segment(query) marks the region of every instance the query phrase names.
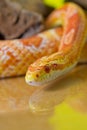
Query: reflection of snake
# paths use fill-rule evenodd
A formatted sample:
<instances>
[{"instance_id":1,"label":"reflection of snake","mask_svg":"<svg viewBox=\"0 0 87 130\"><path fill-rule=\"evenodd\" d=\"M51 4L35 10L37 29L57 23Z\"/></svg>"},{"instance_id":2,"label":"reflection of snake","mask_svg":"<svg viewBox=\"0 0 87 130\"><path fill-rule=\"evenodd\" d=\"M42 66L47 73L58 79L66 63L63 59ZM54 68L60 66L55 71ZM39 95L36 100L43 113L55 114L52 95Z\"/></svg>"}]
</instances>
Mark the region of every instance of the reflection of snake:
<instances>
[{"instance_id":1,"label":"reflection of snake","mask_svg":"<svg viewBox=\"0 0 87 130\"><path fill-rule=\"evenodd\" d=\"M27 82L32 85L37 85L44 84L49 81L66 73L72 69L76 64L77 63L80 56L81 51L86 39L86 19L84 13L81 8L77 6L78 5L72 3L68 3L63 7L59 10L54 11L48 18L46 23L47 27L51 27L57 25L61 25L61 27L55 28L36 35L28 39L5 41L0 41L0 77L7 77L21 75L25 74L26 71L29 65L30 63L31 64L26 75L26 82ZM36 59L37 60L36 62L32 64L31 63L35 61ZM37 61L38 58L42 58L38 60Z\"/></svg>"}]
</instances>

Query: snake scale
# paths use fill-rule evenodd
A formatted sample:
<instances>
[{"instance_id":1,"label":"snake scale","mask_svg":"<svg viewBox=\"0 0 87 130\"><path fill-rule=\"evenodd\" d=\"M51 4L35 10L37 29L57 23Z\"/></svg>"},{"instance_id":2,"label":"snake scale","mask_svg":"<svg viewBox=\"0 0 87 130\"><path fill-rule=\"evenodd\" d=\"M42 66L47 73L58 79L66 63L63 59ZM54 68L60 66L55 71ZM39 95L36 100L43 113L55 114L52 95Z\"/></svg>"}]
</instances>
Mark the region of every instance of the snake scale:
<instances>
[{"instance_id":1,"label":"snake scale","mask_svg":"<svg viewBox=\"0 0 87 130\"><path fill-rule=\"evenodd\" d=\"M43 85L47 82L49 82L58 77L62 76L71 70L77 64L80 57L81 52L86 40L87 32L87 23L85 14L82 8L77 5L73 3L66 3L64 6L59 9L53 11L48 17L46 21L46 26L47 28L51 28L52 26L52 29L48 29L47 30L29 38L23 39L10 40L0 41L0 78L9 77L26 74L25 79L28 84L35 86Z\"/></svg>"}]
</instances>

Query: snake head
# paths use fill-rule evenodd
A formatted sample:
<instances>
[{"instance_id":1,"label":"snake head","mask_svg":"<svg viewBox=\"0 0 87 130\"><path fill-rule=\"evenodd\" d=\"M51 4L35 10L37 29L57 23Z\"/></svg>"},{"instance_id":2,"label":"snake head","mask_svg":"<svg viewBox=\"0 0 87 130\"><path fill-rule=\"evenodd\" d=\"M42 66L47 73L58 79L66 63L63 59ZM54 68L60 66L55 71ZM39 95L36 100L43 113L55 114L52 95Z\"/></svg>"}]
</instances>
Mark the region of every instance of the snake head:
<instances>
[{"instance_id":1,"label":"snake head","mask_svg":"<svg viewBox=\"0 0 87 130\"><path fill-rule=\"evenodd\" d=\"M47 63L46 58L47 60L46 56L42 58L37 60L37 61L30 65L26 74L25 79L28 84L34 86L38 86L42 85L46 83L46 79L48 76L51 70L51 69Z\"/></svg>"},{"instance_id":2,"label":"snake head","mask_svg":"<svg viewBox=\"0 0 87 130\"><path fill-rule=\"evenodd\" d=\"M39 59L37 61L30 65L26 74L25 79L28 84L32 86L41 86L46 85L58 77L59 77L65 74L73 68L76 64L77 63L73 64L69 63L66 56L63 56L63 53L62 55L57 53L54 54L48 57L46 56ZM54 56L54 60L52 60L53 58ZM58 58L58 59L55 58L59 57Z\"/></svg>"}]
</instances>

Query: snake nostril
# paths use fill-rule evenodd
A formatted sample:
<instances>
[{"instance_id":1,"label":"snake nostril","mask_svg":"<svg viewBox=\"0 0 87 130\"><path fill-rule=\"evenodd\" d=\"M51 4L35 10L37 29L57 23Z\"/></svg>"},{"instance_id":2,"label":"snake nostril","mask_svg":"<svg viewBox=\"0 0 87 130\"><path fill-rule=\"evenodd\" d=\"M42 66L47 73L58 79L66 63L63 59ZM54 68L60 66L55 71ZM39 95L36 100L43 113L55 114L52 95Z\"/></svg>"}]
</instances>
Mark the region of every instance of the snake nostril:
<instances>
[{"instance_id":1,"label":"snake nostril","mask_svg":"<svg viewBox=\"0 0 87 130\"><path fill-rule=\"evenodd\" d=\"M58 68L58 66L55 62L53 65L52 63L52 69L54 70Z\"/></svg>"}]
</instances>

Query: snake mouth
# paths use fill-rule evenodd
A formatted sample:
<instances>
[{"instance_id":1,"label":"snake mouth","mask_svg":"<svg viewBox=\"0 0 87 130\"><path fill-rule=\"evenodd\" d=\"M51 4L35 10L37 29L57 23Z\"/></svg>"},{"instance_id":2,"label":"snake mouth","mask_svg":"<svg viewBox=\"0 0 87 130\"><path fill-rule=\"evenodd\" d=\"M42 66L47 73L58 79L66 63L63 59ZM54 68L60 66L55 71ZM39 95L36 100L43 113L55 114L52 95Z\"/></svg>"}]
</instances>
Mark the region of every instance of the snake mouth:
<instances>
[{"instance_id":1,"label":"snake mouth","mask_svg":"<svg viewBox=\"0 0 87 130\"><path fill-rule=\"evenodd\" d=\"M37 86L35 87L42 86L43 86L44 83L45 85L45 81L41 82L43 81L36 81L33 77L32 75L27 75L26 73L25 79L26 83L31 86Z\"/></svg>"}]
</instances>

